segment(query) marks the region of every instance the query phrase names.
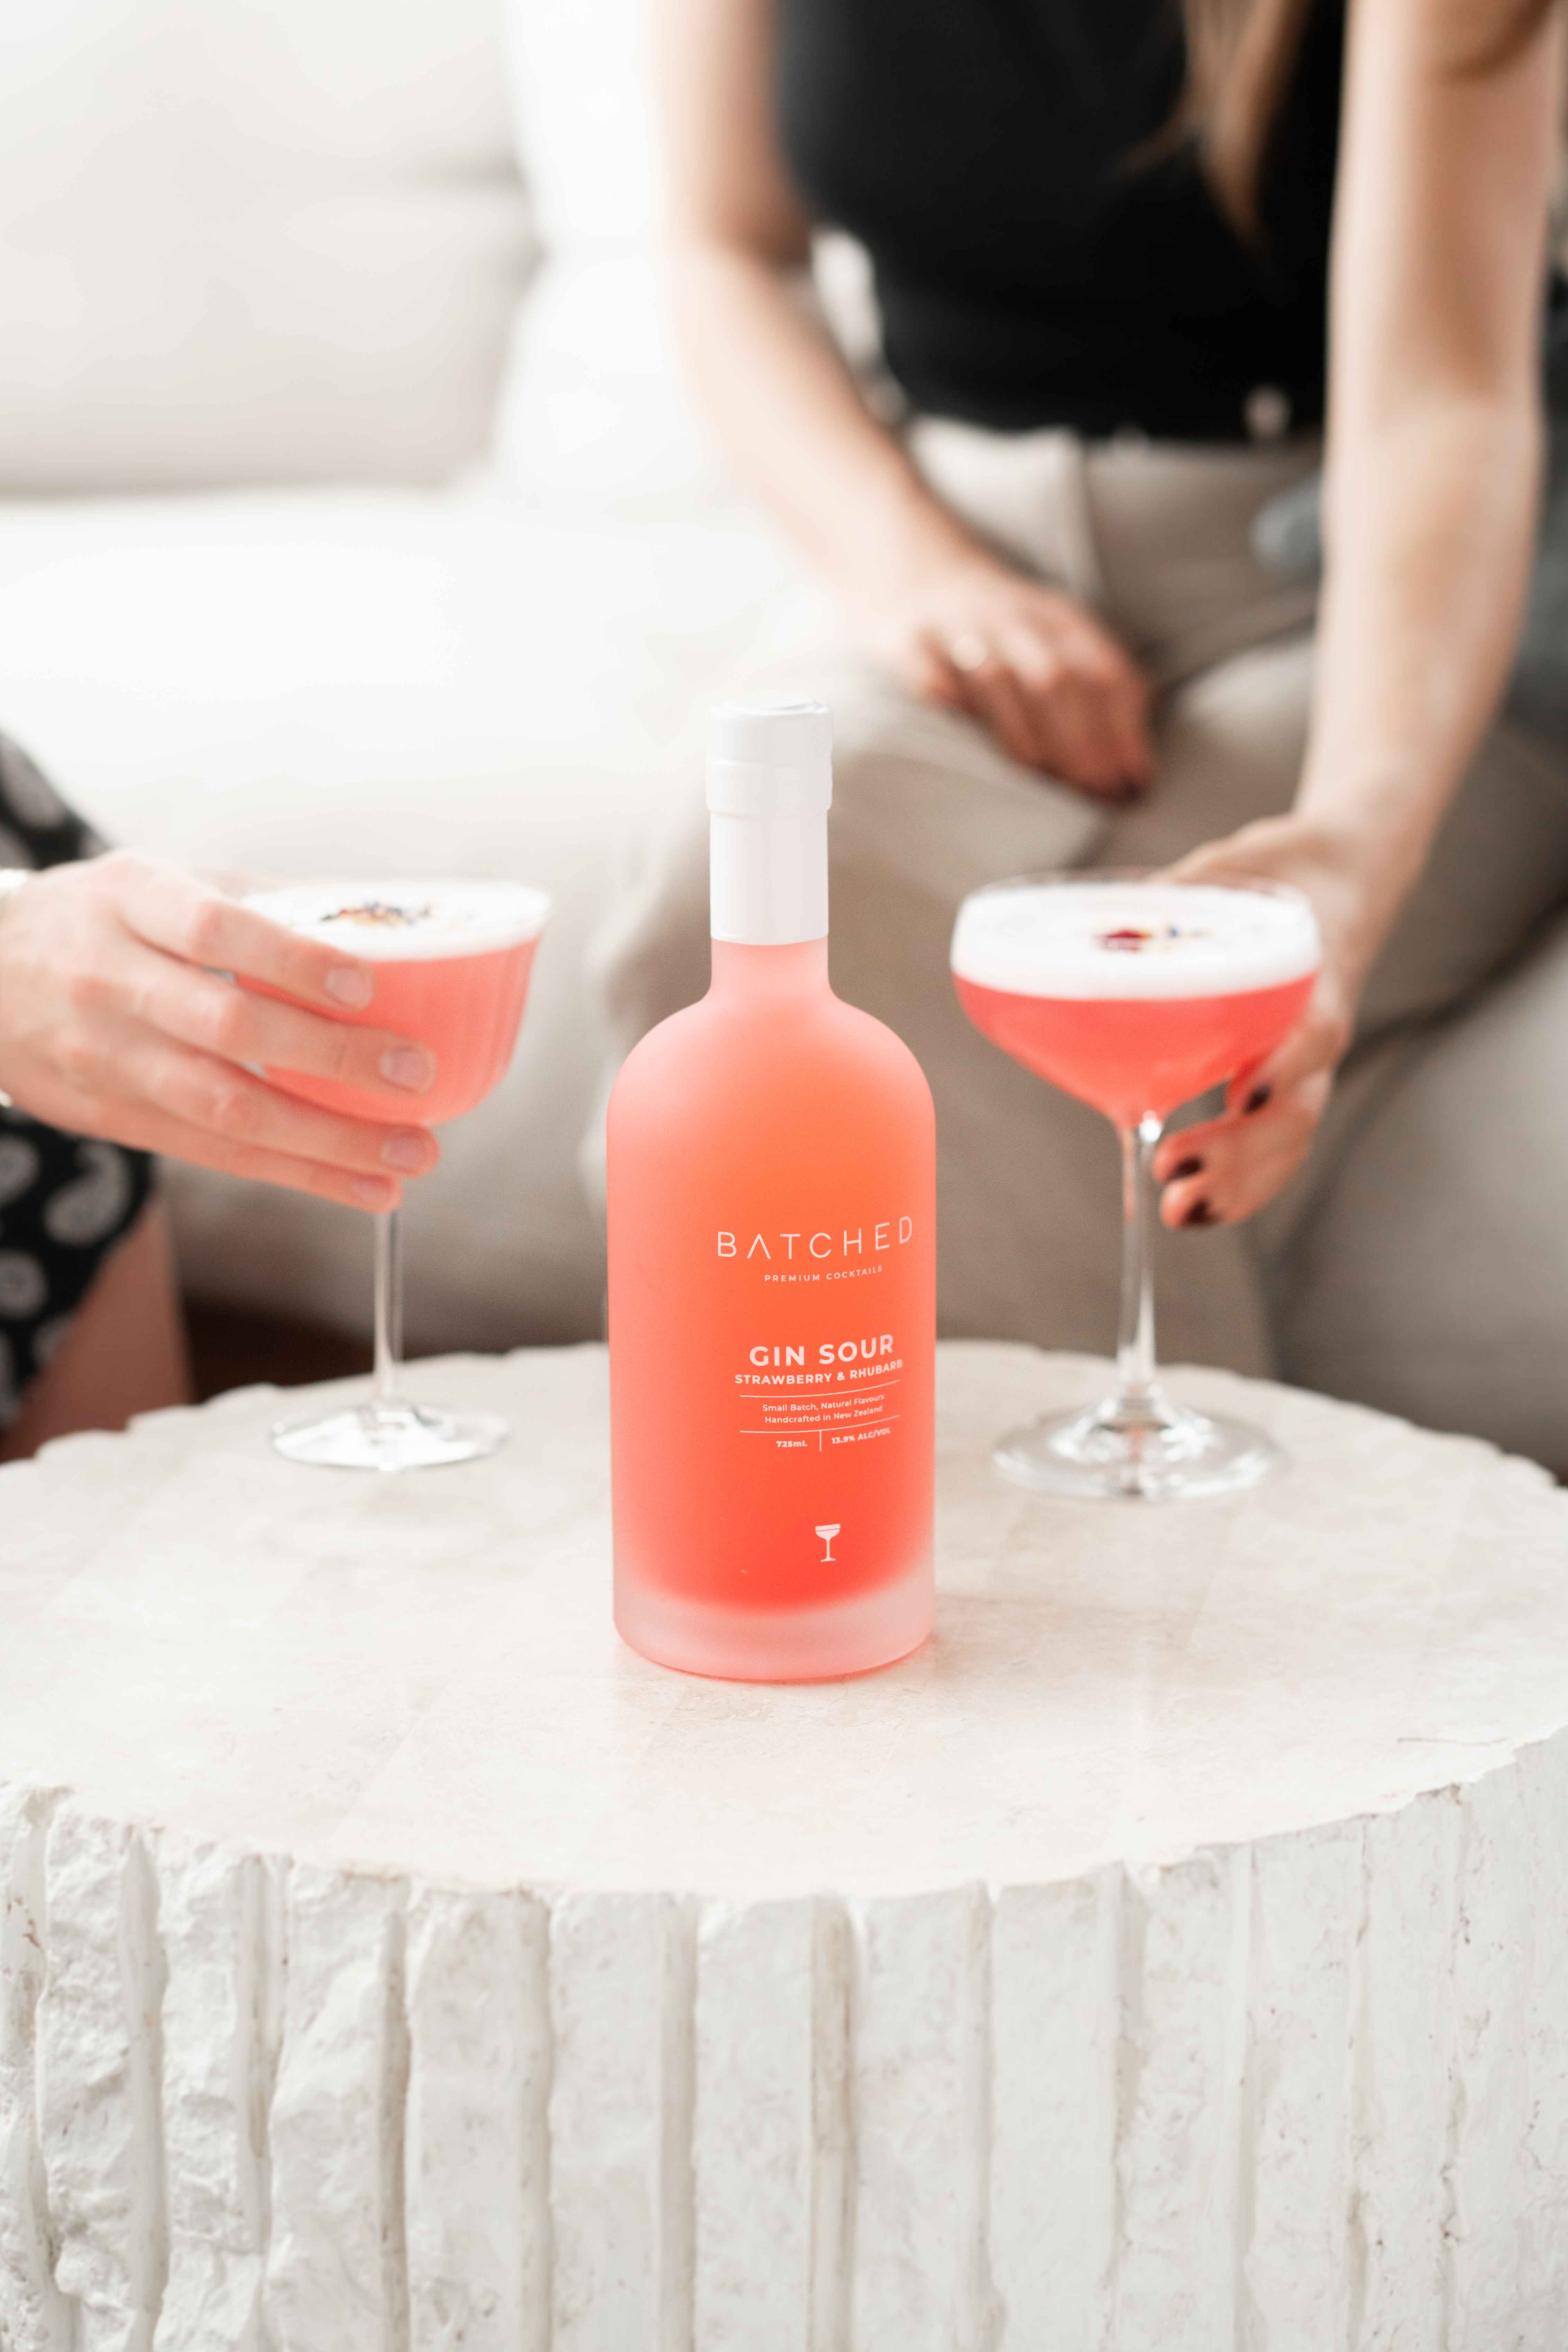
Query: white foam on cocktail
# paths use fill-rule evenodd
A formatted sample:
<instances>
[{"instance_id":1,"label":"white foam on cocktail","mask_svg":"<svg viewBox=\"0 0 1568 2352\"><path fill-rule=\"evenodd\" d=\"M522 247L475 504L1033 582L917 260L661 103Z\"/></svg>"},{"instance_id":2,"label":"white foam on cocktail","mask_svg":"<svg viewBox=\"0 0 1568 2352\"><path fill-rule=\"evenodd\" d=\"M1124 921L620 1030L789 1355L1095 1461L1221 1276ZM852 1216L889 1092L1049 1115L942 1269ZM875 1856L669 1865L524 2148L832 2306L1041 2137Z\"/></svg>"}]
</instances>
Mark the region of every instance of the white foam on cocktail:
<instances>
[{"instance_id":1,"label":"white foam on cocktail","mask_svg":"<svg viewBox=\"0 0 1568 2352\"><path fill-rule=\"evenodd\" d=\"M1309 904L1295 895L1203 885L1086 881L1005 887L974 894L961 907L950 955L954 973L973 984L1016 994L1087 1000L1173 998L1232 993L1288 984L1315 972L1321 956L1317 927Z\"/></svg>"},{"instance_id":2,"label":"white foam on cocktail","mask_svg":"<svg viewBox=\"0 0 1568 2352\"><path fill-rule=\"evenodd\" d=\"M538 937L550 907L544 892L516 883L437 879L416 881L330 881L288 885L248 895L246 903L289 929L342 948L345 953L369 961L433 961L505 950Z\"/></svg>"}]
</instances>

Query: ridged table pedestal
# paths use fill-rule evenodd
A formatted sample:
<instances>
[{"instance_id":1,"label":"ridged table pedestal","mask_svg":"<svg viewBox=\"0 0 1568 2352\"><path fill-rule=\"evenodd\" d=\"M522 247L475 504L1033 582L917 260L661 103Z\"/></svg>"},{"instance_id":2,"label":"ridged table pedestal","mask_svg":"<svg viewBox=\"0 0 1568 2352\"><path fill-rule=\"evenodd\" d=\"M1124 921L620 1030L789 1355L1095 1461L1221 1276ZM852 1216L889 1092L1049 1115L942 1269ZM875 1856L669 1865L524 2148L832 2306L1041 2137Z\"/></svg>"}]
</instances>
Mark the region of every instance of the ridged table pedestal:
<instances>
[{"instance_id":1,"label":"ridged table pedestal","mask_svg":"<svg viewBox=\"0 0 1568 2352\"><path fill-rule=\"evenodd\" d=\"M1053 1505L995 1480L987 1444L1026 1412L1082 1396L1093 1368L1013 1347L942 1351L937 1638L900 1668L849 1685L761 1690L682 1680L626 1653L609 1625L605 1357L591 1348L419 1367L421 1391L506 1411L518 1435L495 1463L391 1481L287 1465L262 1441L277 1399L250 1391L0 1473L0 2344L6 2352L1563 2352L1568 2317L1568 1502L1538 1470L1352 1408L1201 1372L1178 1388L1269 1424L1294 1456L1289 1474L1237 1503L1156 1509Z\"/></svg>"}]
</instances>

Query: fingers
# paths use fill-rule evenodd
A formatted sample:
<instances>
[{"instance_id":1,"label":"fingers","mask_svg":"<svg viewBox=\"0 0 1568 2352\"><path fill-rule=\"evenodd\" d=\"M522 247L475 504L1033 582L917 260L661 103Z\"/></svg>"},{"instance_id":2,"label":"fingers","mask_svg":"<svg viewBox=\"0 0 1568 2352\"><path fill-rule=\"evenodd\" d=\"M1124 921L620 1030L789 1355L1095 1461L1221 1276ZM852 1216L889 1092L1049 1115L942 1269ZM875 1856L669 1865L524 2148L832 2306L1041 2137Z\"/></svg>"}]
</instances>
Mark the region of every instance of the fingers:
<instances>
[{"instance_id":1,"label":"fingers","mask_svg":"<svg viewBox=\"0 0 1568 2352\"><path fill-rule=\"evenodd\" d=\"M1018 635L1015 657L1036 692L1040 718L1052 738L1055 755L1073 782L1119 795L1146 787L1152 780L1152 748L1147 720L1149 696L1145 682L1119 646L1076 614L1057 641Z\"/></svg>"},{"instance_id":2,"label":"fingers","mask_svg":"<svg viewBox=\"0 0 1568 2352\"><path fill-rule=\"evenodd\" d=\"M99 1094L58 1087L36 1106L37 1114L69 1132L91 1132L111 1141L178 1159L221 1172L284 1187L356 1209L381 1212L398 1207L404 1192L401 1177L389 1171L362 1172L225 1135L210 1127L188 1121L144 1099L130 1098L110 1102Z\"/></svg>"},{"instance_id":3,"label":"fingers","mask_svg":"<svg viewBox=\"0 0 1568 2352\"><path fill-rule=\"evenodd\" d=\"M1321 988L1300 1023L1271 1055L1231 1081L1223 1117L1165 1138L1154 1154L1153 1174L1163 1189L1160 1214L1166 1226L1178 1227L1239 1222L1253 1214L1283 1187L1305 1158L1331 1087L1333 1073L1346 1044L1347 1031L1330 993Z\"/></svg>"},{"instance_id":4,"label":"fingers","mask_svg":"<svg viewBox=\"0 0 1568 2352\"><path fill-rule=\"evenodd\" d=\"M217 1170L289 1186L362 1208L395 1205L405 1178L427 1172L440 1157L429 1130L415 1125L395 1126L347 1118L297 1100L229 1062L174 1044L150 1031L105 1026L60 1054L29 1108L57 1126L149 1150L170 1152Z\"/></svg>"},{"instance_id":5,"label":"fingers","mask_svg":"<svg viewBox=\"0 0 1568 2352\"><path fill-rule=\"evenodd\" d=\"M165 1036L234 1063L289 1071L362 1087L385 1096L389 1120L415 1114L418 1097L435 1080L436 1060L427 1048L391 1032L329 1018L228 983L205 971L158 953L134 950L124 986L125 1009L135 1022Z\"/></svg>"},{"instance_id":6,"label":"fingers","mask_svg":"<svg viewBox=\"0 0 1568 2352\"><path fill-rule=\"evenodd\" d=\"M133 1140L142 1148L243 1179L275 1185L357 1209L381 1213L399 1207L404 1191L401 1180L389 1172L363 1173L262 1146L237 1141L168 1114L149 1113Z\"/></svg>"},{"instance_id":7,"label":"fingers","mask_svg":"<svg viewBox=\"0 0 1568 2352\"><path fill-rule=\"evenodd\" d=\"M1120 786L1122 781L1113 741L1096 697L1085 692L1083 682L1061 651L1021 628L1004 639L1004 651L1026 696L1041 766L1082 787L1105 791Z\"/></svg>"},{"instance_id":8,"label":"fingers","mask_svg":"<svg viewBox=\"0 0 1568 2352\"><path fill-rule=\"evenodd\" d=\"M263 1147L233 1142L201 1127L167 1116L151 1120L142 1148L249 1181L268 1183L358 1209L382 1213L400 1206L403 1192L402 1181L391 1174L353 1173L345 1169Z\"/></svg>"},{"instance_id":9,"label":"fingers","mask_svg":"<svg viewBox=\"0 0 1568 2352\"><path fill-rule=\"evenodd\" d=\"M939 635L927 629L915 635L901 666L906 685L917 698L940 707L961 710L968 708L961 677Z\"/></svg>"},{"instance_id":10,"label":"fingers","mask_svg":"<svg viewBox=\"0 0 1568 2352\"><path fill-rule=\"evenodd\" d=\"M121 1015L198 1050L239 1064L284 1069L360 1087L385 1096L389 1119L408 1113L436 1078L436 1058L424 1045L381 1028L343 1021L342 1013L368 1003L374 983L370 967L319 942L305 940L189 876L131 857L104 860L121 920L131 934L130 961L88 977L89 1011ZM222 971L327 1007L334 1019L223 981Z\"/></svg>"},{"instance_id":11,"label":"fingers","mask_svg":"<svg viewBox=\"0 0 1568 2352\"><path fill-rule=\"evenodd\" d=\"M919 698L940 707L967 710L1020 763L1108 798L1125 799L1152 782L1153 771L1149 688L1134 661L1110 633L1069 597L976 550L970 556L889 604L862 607L861 623L870 643Z\"/></svg>"},{"instance_id":12,"label":"fingers","mask_svg":"<svg viewBox=\"0 0 1568 2352\"><path fill-rule=\"evenodd\" d=\"M1287 1183L1305 1159L1331 1089L1335 1072L1350 1041L1353 1022L1340 982L1331 965L1325 963L1304 1014L1274 1053L1231 1080L1222 1118L1168 1135L1155 1150L1152 1172L1162 1188L1161 1217L1171 1228L1241 1222L1267 1203Z\"/></svg>"},{"instance_id":13,"label":"fingers","mask_svg":"<svg viewBox=\"0 0 1568 2352\"><path fill-rule=\"evenodd\" d=\"M1336 1066L1350 1043L1351 1022L1326 989L1321 986L1301 1020L1272 1055L1235 1078L1227 1089L1227 1109L1244 1112L1260 1112L1271 1096L1283 1096L1311 1079L1318 1072Z\"/></svg>"},{"instance_id":14,"label":"fingers","mask_svg":"<svg viewBox=\"0 0 1568 2352\"><path fill-rule=\"evenodd\" d=\"M1154 780L1154 751L1150 722L1151 692L1146 680L1121 649L1109 640L1102 640L1089 658L1091 675L1097 676L1101 688L1100 706L1120 774L1137 789L1147 789Z\"/></svg>"},{"instance_id":15,"label":"fingers","mask_svg":"<svg viewBox=\"0 0 1568 2352\"><path fill-rule=\"evenodd\" d=\"M1331 1070L1325 1066L1285 1091L1266 1090L1256 1109L1232 1108L1218 1119L1185 1129L1163 1139L1152 1162L1155 1181L1162 1185L1161 1218L1169 1228L1238 1223L1252 1215L1281 1189L1305 1159L1331 1086Z\"/></svg>"},{"instance_id":16,"label":"fingers","mask_svg":"<svg viewBox=\"0 0 1568 2352\"><path fill-rule=\"evenodd\" d=\"M1148 693L1139 673L1119 646L1076 615L1064 624L1027 611L999 622L992 635L962 631L946 645L926 639L927 674L939 688L927 698L951 703L954 697L986 726L1013 757L1078 787L1122 798L1152 781L1152 749L1147 723ZM946 662L939 684L933 676L939 658Z\"/></svg>"},{"instance_id":17,"label":"fingers","mask_svg":"<svg viewBox=\"0 0 1568 2352\"><path fill-rule=\"evenodd\" d=\"M374 980L370 965L322 942L302 938L189 874L118 853L101 863L125 926L147 944L189 963L253 980L328 1011L362 1010L373 1001Z\"/></svg>"},{"instance_id":18,"label":"fingers","mask_svg":"<svg viewBox=\"0 0 1568 2352\"><path fill-rule=\"evenodd\" d=\"M11 975L16 1052L7 1061L7 1083L34 1114L68 1130L178 1155L214 1169L293 1187L363 1209L395 1205L405 1178L428 1171L439 1157L437 1142L416 1118L419 1097L434 1077L433 1055L414 1042L342 1017L346 996L369 991L341 984L353 962L294 937L183 874L117 854L68 870L53 929L46 924ZM294 1099L244 1066L287 1067L373 1089L385 1107L384 1118L357 1119ZM203 966L247 969L337 1009L338 1019L233 985Z\"/></svg>"},{"instance_id":19,"label":"fingers","mask_svg":"<svg viewBox=\"0 0 1568 2352\"><path fill-rule=\"evenodd\" d=\"M223 1146L384 1180L426 1173L437 1162L439 1150L429 1130L413 1124L395 1126L351 1118L300 1101L223 1058L174 1045L150 1031L130 1032L113 1057L116 1090L142 1098L157 1113L200 1130Z\"/></svg>"},{"instance_id":20,"label":"fingers","mask_svg":"<svg viewBox=\"0 0 1568 2352\"><path fill-rule=\"evenodd\" d=\"M1047 739L1036 723L1036 715L1022 683L997 650L988 647L961 669L961 685L967 709L986 725L1005 751L1022 765L1043 768L1050 764Z\"/></svg>"}]
</instances>

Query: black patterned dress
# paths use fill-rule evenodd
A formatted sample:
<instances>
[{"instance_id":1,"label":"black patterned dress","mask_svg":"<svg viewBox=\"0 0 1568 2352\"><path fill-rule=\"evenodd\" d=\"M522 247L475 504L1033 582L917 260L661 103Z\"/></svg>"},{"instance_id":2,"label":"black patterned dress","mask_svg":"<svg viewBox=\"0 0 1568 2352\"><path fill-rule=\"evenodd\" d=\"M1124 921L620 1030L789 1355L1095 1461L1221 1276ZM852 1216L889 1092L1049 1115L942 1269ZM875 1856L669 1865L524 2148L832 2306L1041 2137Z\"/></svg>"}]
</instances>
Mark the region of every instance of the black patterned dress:
<instances>
[{"instance_id":1,"label":"black patterned dress","mask_svg":"<svg viewBox=\"0 0 1568 2352\"><path fill-rule=\"evenodd\" d=\"M131 1231L150 1198L154 1175L149 1156L109 1142L66 1136L0 1100L0 1430L16 1419L31 1381L49 1360L106 1259ZM92 856L104 846L17 746L0 735L0 868L40 869Z\"/></svg>"}]
</instances>

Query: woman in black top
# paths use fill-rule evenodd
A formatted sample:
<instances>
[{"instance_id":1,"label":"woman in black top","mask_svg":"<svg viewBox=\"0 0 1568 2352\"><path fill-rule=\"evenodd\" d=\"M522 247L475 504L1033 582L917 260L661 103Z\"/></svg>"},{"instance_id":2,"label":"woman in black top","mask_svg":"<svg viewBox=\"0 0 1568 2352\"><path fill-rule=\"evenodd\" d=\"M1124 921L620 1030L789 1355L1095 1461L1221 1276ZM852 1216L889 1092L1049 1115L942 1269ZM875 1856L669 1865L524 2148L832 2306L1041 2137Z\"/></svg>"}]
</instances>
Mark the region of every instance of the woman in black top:
<instances>
[{"instance_id":1,"label":"woman in black top","mask_svg":"<svg viewBox=\"0 0 1568 2352\"><path fill-rule=\"evenodd\" d=\"M1560 748L1488 730L1512 656L1531 549L1541 448L1536 358L1561 71L1560 21L1546 0L665 0L662 58L677 318L695 375L732 456L830 587L887 684L841 692L835 940L840 987L902 1028L933 1078L943 1144L946 1328L1098 1342L1107 1305L1081 1268L1110 1260L1071 1106L1038 1104L961 1031L947 992L942 944L963 887L1027 865L1169 863L1280 876L1312 897L1327 957L1310 1018L1218 1119L1168 1139L1158 1162L1165 1223L1235 1227L1279 1194L1314 1141L1342 1059L1468 1006L1568 891L1568 775ZM1495 1379L1440 1396L1419 1384L1474 1325L1444 1250L1446 1289L1402 1262L1397 1374L1378 1375L1377 1287L1402 1245L1367 1217L1322 1275L1299 1188L1267 1227L1278 1328L1282 1236L1297 1253L1288 1353L1299 1373L1436 1418L1483 1425ZM689 992L701 954L695 854L663 856L608 961L609 1011L627 1035ZM790 287L822 226L848 228L870 254L888 378L868 398ZM1172 1349L1260 1365L1262 1296L1248 1244L1222 1230L1174 1310ZM1328 572L1322 593L1269 572L1255 552L1259 515L1315 469L1326 415ZM1519 1199L1493 1182L1479 1204L1443 1195L1427 1146L1406 1138L1373 1205L1436 1237L1471 1215L1517 1231ZM1311 1208L1344 1198L1368 1099L1353 1090L1333 1109ZM1320 1349L1306 1327L1331 1295L1340 1339ZM1521 1248L1515 1301L1497 1325L1535 1315ZM1537 1294L1568 1303L1568 1250ZM1031 1292L1032 1270L1055 1252L1054 1286ZM1400 1200L1413 1154L1426 1192ZM1449 1318L1420 1327L1430 1287Z\"/></svg>"},{"instance_id":2,"label":"woman in black top","mask_svg":"<svg viewBox=\"0 0 1568 2352\"><path fill-rule=\"evenodd\" d=\"M1247 400L1259 383L1278 389L1295 431L1321 423L1324 394L1326 281L1343 47L1343 0L1315 0L1293 32L1289 68L1238 235L1195 142L1175 135L1187 66L1180 8L1161 0L775 0L775 113L782 162L810 215L850 229L873 255L886 361L914 410L1013 433L1057 423L1099 436L1130 427L1175 441L1247 440Z\"/></svg>"}]
</instances>

